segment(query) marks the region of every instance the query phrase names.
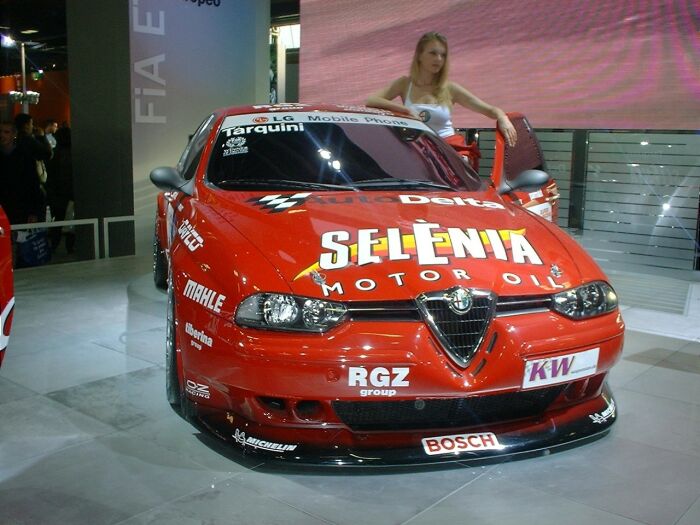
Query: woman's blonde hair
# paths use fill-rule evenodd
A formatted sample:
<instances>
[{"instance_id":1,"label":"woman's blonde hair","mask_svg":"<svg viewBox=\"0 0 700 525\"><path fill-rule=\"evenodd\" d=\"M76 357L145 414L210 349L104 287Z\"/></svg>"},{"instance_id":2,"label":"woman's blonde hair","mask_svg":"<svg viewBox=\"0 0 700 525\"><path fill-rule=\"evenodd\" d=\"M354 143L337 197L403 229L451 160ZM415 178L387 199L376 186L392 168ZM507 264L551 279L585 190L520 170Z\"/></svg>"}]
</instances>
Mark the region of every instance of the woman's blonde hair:
<instances>
[{"instance_id":1,"label":"woman's blonde hair","mask_svg":"<svg viewBox=\"0 0 700 525\"><path fill-rule=\"evenodd\" d=\"M452 102L448 87L449 59L449 50L446 37L437 32L427 32L418 40L411 65L410 72L410 77L412 82L416 82L418 78L419 68L419 57L429 43L436 41L445 46L445 60L443 65L434 82L433 93L439 104L443 105L452 106Z\"/></svg>"}]
</instances>

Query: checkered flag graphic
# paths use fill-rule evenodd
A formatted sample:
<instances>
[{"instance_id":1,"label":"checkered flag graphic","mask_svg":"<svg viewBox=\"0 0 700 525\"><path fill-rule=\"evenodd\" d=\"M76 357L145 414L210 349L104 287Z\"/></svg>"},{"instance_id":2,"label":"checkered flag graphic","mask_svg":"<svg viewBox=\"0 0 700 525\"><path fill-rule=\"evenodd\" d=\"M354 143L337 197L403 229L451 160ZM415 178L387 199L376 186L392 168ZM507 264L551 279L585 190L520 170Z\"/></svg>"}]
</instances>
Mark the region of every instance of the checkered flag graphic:
<instances>
[{"instance_id":1,"label":"checkered flag graphic","mask_svg":"<svg viewBox=\"0 0 700 525\"><path fill-rule=\"evenodd\" d=\"M287 210L292 207L303 203L311 193L309 192L305 192L288 195L283 195L279 194L273 195L268 195L258 199L254 197L247 202L251 202L260 207L266 209L271 213L278 213Z\"/></svg>"}]
</instances>

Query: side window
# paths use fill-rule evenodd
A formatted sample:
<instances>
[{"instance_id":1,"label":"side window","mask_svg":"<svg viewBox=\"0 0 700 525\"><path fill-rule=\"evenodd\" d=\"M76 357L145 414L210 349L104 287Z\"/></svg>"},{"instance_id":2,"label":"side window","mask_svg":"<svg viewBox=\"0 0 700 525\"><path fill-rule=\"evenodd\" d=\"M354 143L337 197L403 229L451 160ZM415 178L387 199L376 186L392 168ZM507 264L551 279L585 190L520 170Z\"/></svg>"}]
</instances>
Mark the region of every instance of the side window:
<instances>
[{"instance_id":1,"label":"side window","mask_svg":"<svg viewBox=\"0 0 700 525\"><path fill-rule=\"evenodd\" d=\"M216 120L214 113L202 122L193 135L190 140L178 163L177 168L186 180L191 179L194 175L208 137L213 125Z\"/></svg>"}]
</instances>

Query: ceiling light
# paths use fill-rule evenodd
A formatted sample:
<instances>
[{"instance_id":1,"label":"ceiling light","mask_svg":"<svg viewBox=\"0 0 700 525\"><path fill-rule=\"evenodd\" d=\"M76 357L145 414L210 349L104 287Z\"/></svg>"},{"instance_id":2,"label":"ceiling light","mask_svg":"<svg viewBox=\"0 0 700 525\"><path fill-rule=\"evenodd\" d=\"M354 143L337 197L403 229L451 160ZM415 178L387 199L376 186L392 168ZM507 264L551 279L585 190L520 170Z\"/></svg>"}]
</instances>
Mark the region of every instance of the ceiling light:
<instances>
[{"instance_id":1,"label":"ceiling light","mask_svg":"<svg viewBox=\"0 0 700 525\"><path fill-rule=\"evenodd\" d=\"M23 34L28 35L35 34L39 32L37 29L28 29L20 31Z\"/></svg>"},{"instance_id":2,"label":"ceiling light","mask_svg":"<svg viewBox=\"0 0 700 525\"><path fill-rule=\"evenodd\" d=\"M11 37L6 35L2 35L1 42L2 47L14 47L16 44L15 40Z\"/></svg>"}]
</instances>

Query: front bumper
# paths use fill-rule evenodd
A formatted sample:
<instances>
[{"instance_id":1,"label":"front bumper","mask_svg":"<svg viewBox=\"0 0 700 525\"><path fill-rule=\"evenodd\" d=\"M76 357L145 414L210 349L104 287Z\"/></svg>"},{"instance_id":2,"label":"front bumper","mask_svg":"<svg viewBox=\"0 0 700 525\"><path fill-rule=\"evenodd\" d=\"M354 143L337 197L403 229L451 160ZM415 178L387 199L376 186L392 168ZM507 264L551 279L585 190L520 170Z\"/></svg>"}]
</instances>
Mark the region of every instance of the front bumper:
<instances>
[{"instance_id":1,"label":"front bumper","mask_svg":"<svg viewBox=\"0 0 700 525\"><path fill-rule=\"evenodd\" d=\"M248 455L303 465L332 466L394 466L452 462L473 462L518 455L544 453L561 448L575 445L605 435L617 418L615 402L607 385L603 384L598 390L598 395L584 401L546 411L539 416L513 421L476 426L439 429L383 431L353 431L347 428L334 427L302 428L277 427L256 423L230 411L223 412L203 406L190 405L190 413L218 437L241 448L244 455Z\"/></svg>"}]
</instances>

